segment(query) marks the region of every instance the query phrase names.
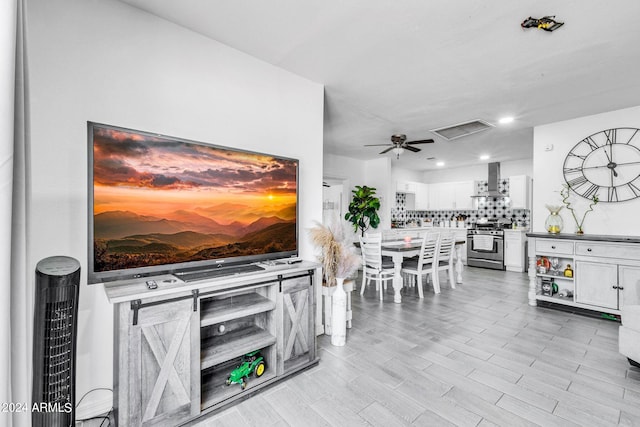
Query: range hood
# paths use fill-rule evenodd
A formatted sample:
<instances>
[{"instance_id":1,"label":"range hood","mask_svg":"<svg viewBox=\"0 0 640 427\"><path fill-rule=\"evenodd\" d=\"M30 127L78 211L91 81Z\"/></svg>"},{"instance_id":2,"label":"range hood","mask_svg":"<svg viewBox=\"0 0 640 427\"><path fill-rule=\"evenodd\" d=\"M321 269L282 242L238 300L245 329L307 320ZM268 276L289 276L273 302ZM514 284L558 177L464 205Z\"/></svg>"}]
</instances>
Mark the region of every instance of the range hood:
<instances>
[{"instance_id":1,"label":"range hood","mask_svg":"<svg viewBox=\"0 0 640 427\"><path fill-rule=\"evenodd\" d=\"M508 194L504 194L498 190L498 186L500 178L500 162L488 163L488 176L487 180L488 184L488 190L482 193L470 197L478 198L481 197L508 197Z\"/></svg>"}]
</instances>

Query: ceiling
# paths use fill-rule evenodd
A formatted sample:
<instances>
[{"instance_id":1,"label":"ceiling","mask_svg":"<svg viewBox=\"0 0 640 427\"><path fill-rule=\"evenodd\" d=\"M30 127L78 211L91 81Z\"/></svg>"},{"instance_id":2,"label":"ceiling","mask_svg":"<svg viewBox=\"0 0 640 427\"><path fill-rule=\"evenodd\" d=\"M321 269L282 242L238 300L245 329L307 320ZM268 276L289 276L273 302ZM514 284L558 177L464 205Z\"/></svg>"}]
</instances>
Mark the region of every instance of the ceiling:
<instances>
[{"instance_id":1,"label":"ceiling","mask_svg":"<svg viewBox=\"0 0 640 427\"><path fill-rule=\"evenodd\" d=\"M393 165L416 170L437 169L436 161L444 161L447 168L478 164L481 153L491 155L490 162L532 158L533 126L640 105L640 24L640 2L633 0L606 2L599 0L494 0L488 1L466 0L395 1L385 0L215 0L121 0L130 4L325 86L324 152L360 159L378 158L384 147L364 147L365 144L385 144L393 133L405 133L409 140L433 138L436 143L420 145L421 153L404 152L397 161L392 152L383 155L393 158ZM434 135L429 130L477 119L497 125L489 130L450 141ZM538 18L551 14L566 24L553 32L521 28L520 23L530 16ZM510 125L498 125L498 119L509 114L516 119Z\"/></svg>"}]
</instances>

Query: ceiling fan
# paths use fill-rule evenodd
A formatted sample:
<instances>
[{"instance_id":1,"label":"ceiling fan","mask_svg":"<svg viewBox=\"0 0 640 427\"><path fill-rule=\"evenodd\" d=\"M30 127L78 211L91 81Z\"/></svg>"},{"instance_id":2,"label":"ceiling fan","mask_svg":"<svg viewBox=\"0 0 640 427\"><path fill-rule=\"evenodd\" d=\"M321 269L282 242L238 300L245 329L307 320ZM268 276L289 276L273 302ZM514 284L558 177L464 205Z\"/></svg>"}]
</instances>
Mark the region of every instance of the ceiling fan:
<instances>
[{"instance_id":1,"label":"ceiling fan","mask_svg":"<svg viewBox=\"0 0 640 427\"><path fill-rule=\"evenodd\" d=\"M413 146L418 144L433 143L434 141L433 139L429 139L412 141L406 141L406 134L395 134L391 136L391 145L387 144L369 144L364 146L388 146L388 148L379 153L384 154L392 150L398 159L405 149L414 152L418 152L422 150Z\"/></svg>"}]
</instances>

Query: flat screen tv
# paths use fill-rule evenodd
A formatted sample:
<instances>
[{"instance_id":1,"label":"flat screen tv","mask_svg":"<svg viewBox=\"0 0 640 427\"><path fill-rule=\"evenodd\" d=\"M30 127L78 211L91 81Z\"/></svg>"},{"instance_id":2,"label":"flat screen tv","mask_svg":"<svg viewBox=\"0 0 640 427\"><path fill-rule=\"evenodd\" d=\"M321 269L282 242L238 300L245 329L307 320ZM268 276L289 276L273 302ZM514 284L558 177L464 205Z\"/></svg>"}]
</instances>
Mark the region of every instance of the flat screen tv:
<instances>
[{"instance_id":1,"label":"flat screen tv","mask_svg":"<svg viewBox=\"0 0 640 427\"><path fill-rule=\"evenodd\" d=\"M203 143L153 133L88 122L89 166L89 244L88 283L95 283L238 264L251 264L256 262L298 256L297 196L298 160Z\"/></svg>"}]
</instances>

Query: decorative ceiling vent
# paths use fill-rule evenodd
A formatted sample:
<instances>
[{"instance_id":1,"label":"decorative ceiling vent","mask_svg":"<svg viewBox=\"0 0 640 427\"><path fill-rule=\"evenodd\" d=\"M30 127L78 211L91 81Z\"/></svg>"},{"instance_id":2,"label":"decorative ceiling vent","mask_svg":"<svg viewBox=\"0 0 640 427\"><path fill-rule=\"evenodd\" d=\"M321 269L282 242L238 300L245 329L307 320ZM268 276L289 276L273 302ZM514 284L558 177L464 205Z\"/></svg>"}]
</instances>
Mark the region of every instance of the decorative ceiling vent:
<instances>
[{"instance_id":1,"label":"decorative ceiling vent","mask_svg":"<svg viewBox=\"0 0 640 427\"><path fill-rule=\"evenodd\" d=\"M431 130L430 131L447 140L452 140L486 130L494 126L482 120L476 120L445 127Z\"/></svg>"}]
</instances>

